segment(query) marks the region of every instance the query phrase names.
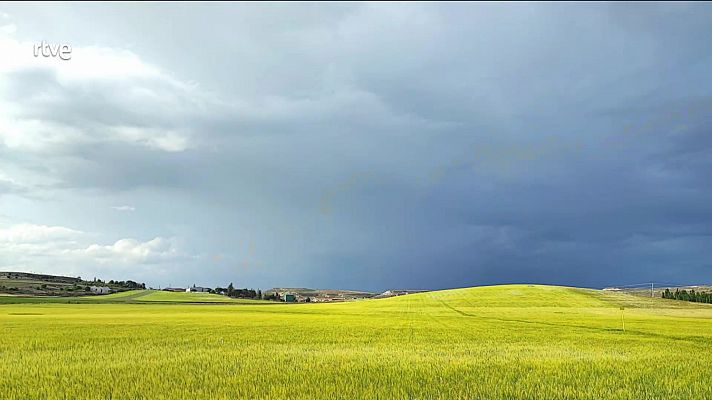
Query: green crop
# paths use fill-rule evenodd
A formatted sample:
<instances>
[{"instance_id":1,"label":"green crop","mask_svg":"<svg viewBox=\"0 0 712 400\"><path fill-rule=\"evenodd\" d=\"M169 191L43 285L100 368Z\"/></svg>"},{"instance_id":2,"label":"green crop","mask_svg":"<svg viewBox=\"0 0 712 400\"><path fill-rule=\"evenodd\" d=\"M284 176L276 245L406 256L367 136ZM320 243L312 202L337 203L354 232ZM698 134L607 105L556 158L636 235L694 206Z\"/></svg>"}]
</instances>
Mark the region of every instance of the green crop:
<instances>
[{"instance_id":1,"label":"green crop","mask_svg":"<svg viewBox=\"0 0 712 400\"><path fill-rule=\"evenodd\" d=\"M214 304L187 304L179 301L216 301L225 297L187 293L138 292L83 300L77 304L0 304L0 399L471 399L712 399L712 306L583 289L525 285L511 285L431 292L387 299L328 304L288 304L253 302ZM621 313L625 313L625 333L621 328Z\"/></svg>"}]
</instances>

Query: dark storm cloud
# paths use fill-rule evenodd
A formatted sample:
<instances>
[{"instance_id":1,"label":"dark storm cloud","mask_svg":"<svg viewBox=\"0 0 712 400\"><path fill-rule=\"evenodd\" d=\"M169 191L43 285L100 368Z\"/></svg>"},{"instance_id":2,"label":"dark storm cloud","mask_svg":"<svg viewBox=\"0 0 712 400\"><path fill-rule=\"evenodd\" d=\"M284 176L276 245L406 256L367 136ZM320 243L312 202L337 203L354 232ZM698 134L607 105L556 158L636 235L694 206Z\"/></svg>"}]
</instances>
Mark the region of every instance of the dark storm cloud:
<instances>
[{"instance_id":1,"label":"dark storm cloud","mask_svg":"<svg viewBox=\"0 0 712 400\"><path fill-rule=\"evenodd\" d=\"M434 288L508 282L532 282L595 286L657 280L680 282L706 282L712 267L712 191L708 183L712 157L712 82L707 39L712 33L712 7L705 4L400 4L315 7L311 5L214 5L110 6L111 13L87 7L60 8L67 20L97 21L76 30L44 27L35 32L63 34L87 45L86 32L103 46L130 47L143 61L156 65L161 73L85 82L67 82L45 70L22 70L11 76L1 95L17 106L15 117L42 121L70 132L41 149L15 154L13 164L29 170L42 165L57 190L88 199L120 196L138 210L124 221L125 229L159 231L182 238L216 284L237 277L252 286L310 286L379 289L390 287ZM178 267L177 277L197 280L202 274L193 262ZM167 14L170 18L124 23L137 16ZM25 34L20 10L10 10L18 19L18 36Z\"/></svg>"}]
</instances>

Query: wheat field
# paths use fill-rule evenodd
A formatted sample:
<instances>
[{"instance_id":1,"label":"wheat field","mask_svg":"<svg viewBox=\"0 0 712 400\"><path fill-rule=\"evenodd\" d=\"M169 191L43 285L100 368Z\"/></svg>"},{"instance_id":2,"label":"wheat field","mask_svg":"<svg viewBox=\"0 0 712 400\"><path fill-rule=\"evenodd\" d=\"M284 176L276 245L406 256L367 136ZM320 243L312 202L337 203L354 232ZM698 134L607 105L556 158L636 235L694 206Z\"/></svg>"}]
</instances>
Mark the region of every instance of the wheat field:
<instances>
[{"instance_id":1,"label":"wheat field","mask_svg":"<svg viewBox=\"0 0 712 400\"><path fill-rule=\"evenodd\" d=\"M196 399L200 398L351 399L712 399L712 306L599 291L551 286L506 285L431 292L387 299L328 304L282 304L258 302L220 303L225 298L199 294L200 301L215 304L191 304L187 293L135 292L89 299L78 304L0 304L0 399Z\"/></svg>"}]
</instances>

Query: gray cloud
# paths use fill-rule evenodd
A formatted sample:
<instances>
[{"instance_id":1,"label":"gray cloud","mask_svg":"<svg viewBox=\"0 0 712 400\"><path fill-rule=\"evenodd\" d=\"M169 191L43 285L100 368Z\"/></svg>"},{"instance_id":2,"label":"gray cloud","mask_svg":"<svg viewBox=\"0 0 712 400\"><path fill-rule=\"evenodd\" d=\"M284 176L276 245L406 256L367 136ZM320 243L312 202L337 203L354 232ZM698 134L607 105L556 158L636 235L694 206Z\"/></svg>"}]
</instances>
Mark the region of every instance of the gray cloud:
<instances>
[{"instance_id":1,"label":"gray cloud","mask_svg":"<svg viewBox=\"0 0 712 400\"><path fill-rule=\"evenodd\" d=\"M394 287L446 287L524 281L592 286L655 280L699 283L709 275L712 194L707 183L710 164L712 85L706 39L712 25L712 8L705 4L504 4L194 5L45 5L41 11L18 5L3 5L16 27L2 43L17 49L35 40L70 40L76 50L70 65L30 64L0 70L0 136L0 195L13 222L74 227L95 233L105 255L123 238L139 237L134 248L157 237L178 239L184 256L162 275L147 268L130 270L155 284L238 282L248 286L334 286L371 289ZM126 73L109 73L97 68L80 75L70 66L91 66L90 59L126 66ZM36 11L56 16L62 23L36 24ZM130 213L114 212L123 203L136 209ZM5 182L21 182L23 192ZM82 214L70 210L82 204Z\"/></svg>"}]
</instances>

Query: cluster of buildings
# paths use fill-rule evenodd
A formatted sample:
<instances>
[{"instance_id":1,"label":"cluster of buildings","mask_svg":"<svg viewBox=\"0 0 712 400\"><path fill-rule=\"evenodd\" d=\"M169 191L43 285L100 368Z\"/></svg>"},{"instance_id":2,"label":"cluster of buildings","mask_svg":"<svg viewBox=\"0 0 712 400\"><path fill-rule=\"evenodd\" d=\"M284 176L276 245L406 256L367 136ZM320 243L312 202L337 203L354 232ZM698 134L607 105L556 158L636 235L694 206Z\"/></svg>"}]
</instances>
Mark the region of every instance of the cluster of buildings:
<instances>
[{"instance_id":1,"label":"cluster of buildings","mask_svg":"<svg viewBox=\"0 0 712 400\"><path fill-rule=\"evenodd\" d=\"M313 302L315 297L311 296L306 296L302 294L295 292L275 292L274 294L277 299L281 301L289 303L306 302Z\"/></svg>"},{"instance_id":2,"label":"cluster of buildings","mask_svg":"<svg viewBox=\"0 0 712 400\"><path fill-rule=\"evenodd\" d=\"M162 291L175 292L198 292L207 293L211 291L212 290L211 288L203 287L199 287L194 284L192 287L185 288L175 287L167 287L161 290L164 290Z\"/></svg>"},{"instance_id":3,"label":"cluster of buildings","mask_svg":"<svg viewBox=\"0 0 712 400\"><path fill-rule=\"evenodd\" d=\"M209 292L212 290L210 288L202 287L198 287L194 284L193 286L186 289L185 288L185 292L202 292L204 293Z\"/></svg>"},{"instance_id":4,"label":"cluster of buildings","mask_svg":"<svg viewBox=\"0 0 712 400\"><path fill-rule=\"evenodd\" d=\"M400 289L390 289L392 290L388 290L374 297L377 298L383 298L392 297L411 294L417 293L421 293L430 291L431 290L426 290L414 289L410 290Z\"/></svg>"},{"instance_id":5,"label":"cluster of buildings","mask_svg":"<svg viewBox=\"0 0 712 400\"><path fill-rule=\"evenodd\" d=\"M385 298L429 291L430 290L410 289L395 289L387 290L379 294L367 292L363 292L342 290L327 290L300 288L274 288L264 293L265 298L290 303L319 302L339 302L359 300L369 298ZM227 294L227 289L218 288L214 289L199 286L194 285L188 288L172 287L163 288L164 291L177 292L212 292L223 295Z\"/></svg>"},{"instance_id":6,"label":"cluster of buildings","mask_svg":"<svg viewBox=\"0 0 712 400\"><path fill-rule=\"evenodd\" d=\"M288 291L284 292L275 292L276 297L281 301L290 303L297 302L339 302L357 300L365 298L364 296L352 295L344 293L313 293L307 294L296 292L291 292Z\"/></svg>"},{"instance_id":7,"label":"cluster of buildings","mask_svg":"<svg viewBox=\"0 0 712 400\"><path fill-rule=\"evenodd\" d=\"M358 297L350 296L342 294L321 294L321 295L310 298L312 302L337 302L357 300L363 297Z\"/></svg>"},{"instance_id":8,"label":"cluster of buildings","mask_svg":"<svg viewBox=\"0 0 712 400\"><path fill-rule=\"evenodd\" d=\"M206 293L211 291L212 289L204 287L200 287L193 285L192 287L184 288L178 288L170 287L163 289L164 291L175 292L195 292ZM112 289L106 286L90 286L90 291L95 294L108 294L112 292Z\"/></svg>"}]
</instances>

